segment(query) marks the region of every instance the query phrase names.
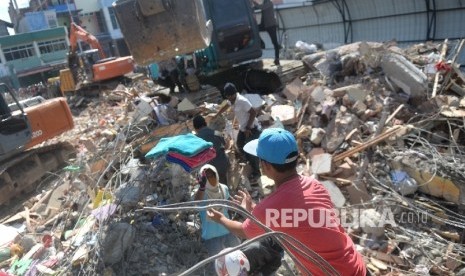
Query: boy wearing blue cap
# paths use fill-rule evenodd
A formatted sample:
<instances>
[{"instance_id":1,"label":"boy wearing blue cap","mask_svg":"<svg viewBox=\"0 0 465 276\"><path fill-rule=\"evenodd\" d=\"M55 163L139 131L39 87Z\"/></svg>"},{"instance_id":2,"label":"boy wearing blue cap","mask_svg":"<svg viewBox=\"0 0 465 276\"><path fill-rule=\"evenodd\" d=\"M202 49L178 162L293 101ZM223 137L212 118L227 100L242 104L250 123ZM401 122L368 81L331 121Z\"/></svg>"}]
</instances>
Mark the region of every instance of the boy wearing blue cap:
<instances>
[{"instance_id":1,"label":"boy wearing blue cap","mask_svg":"<svg viewBox=\"0 0 465 276\"><path fill-rule=\"evenodd\" d=\"M263 174L274 180L277 189L258 204L253 203L248 193L242 192L241 204L261 222L273 230L285 233L293 237L318 254L329 263L333 270L331 275L366 275L366 269L362 257L356 250L352 241L335 218L335 211L328 192L324 186L314 178L300 175L296 171L298 155L297 143L293 135L284 129L272 128L263 131L259 138L246 144L243 150L259 158L261 170ZM232 233L241 238L253 238L264 233L263 229L248 218L243 223L231 220L215 210L209 210L208 215L211 219L225 226ZM289 252L293 254L300 263L299 269L303 275L328 275L322 269L321 264L317 264L294 248L288 248Z\"/></svg>"}]
</instances>

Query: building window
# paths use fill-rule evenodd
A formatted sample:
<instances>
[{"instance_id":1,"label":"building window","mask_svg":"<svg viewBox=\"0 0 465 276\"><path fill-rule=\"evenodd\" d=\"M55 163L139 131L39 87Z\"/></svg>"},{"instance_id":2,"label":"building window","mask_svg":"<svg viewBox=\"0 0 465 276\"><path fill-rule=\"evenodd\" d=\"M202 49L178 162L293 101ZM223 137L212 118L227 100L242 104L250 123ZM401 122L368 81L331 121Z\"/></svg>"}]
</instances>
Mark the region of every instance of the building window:
<instances>
[{"instance_id":1,"label":"building window","mask_svg":"<svg viewBox=\"0 0 465 276\"><path fill-rule=\"evenodd\" d=\"M30 57L35 56L34 48L32 44L28 44L26 45L18 46L4 49L4 54L6 61L9 61L21 59Z\"/></svg>"},{"instance_id":2,"label":"building window","mask_svg":"<svg viewBox=\"0 0 465 276\"><path fill-rule=\"evenodd\" d=\"M60 39L56 40L43 42L39 42L38 45L40 53L43 54L51 53L53 52L66 50L67 48L66 40L64 39Z\"/></svg>"},{"instance_id":3,"label":"building window","mask_svg":"<svg viewBox=\"0 0 465 276\"><path fill-rule=\"evenodd\" d=\"M57 22L56 17L55 17L52 15L48 15L47 18L48 23L49 27L50 28L54 28L58 27L58 26Z\"/></svg>"},{"instance_id":4,"label":"building window","mask_svg":"<svg viewBox=\"0 0 465 276\"><path fill-rule=\"evenodd\" d=\"M115 11L113 7L110 7L108 8L111 21L112 27L114 30L119 29L119 27L116 16Z\"/></svg>"},{"instance_id":5,"label":"building window","mask_svg":"<svg viewBox=\"0 0 465 276\"><path fill-rule=\"evenodd\" d=\"M107 31L107 29L105 23L104 24L104 19L101 12L95 12L95 17L96 15L98 25L100 30L100 33L106 33Z\"/></svg>"}]
</instances>

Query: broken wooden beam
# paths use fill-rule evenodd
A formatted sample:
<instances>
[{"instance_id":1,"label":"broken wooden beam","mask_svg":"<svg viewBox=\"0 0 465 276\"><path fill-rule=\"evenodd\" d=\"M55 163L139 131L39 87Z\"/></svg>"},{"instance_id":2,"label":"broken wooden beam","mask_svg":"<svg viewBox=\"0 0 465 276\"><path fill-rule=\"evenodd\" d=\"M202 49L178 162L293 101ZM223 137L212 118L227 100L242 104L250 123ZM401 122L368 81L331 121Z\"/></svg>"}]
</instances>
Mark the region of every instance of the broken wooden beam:
<instances>
[{"instance_id":1,"label":"broken wooden beam","mask_svg":"<svg viewBox=\"0 0 465 276\"><path fill-rule=\"evenodd\" d=\"M337 155L333 158L334 162L337 162L342 160L347 157L351 156L364 150L383 141L400 130L404 128L405 127L398 126L394 126L394 127L375 137L367 142L347 151Z\"/></svg>"},{"instance_id":2,"label":"broken wooden beam","mask_svg":"<svg viewBox=\"0 0 465 276\"><path fill-rule=\"evenodd\" d=\"M432 98L434 98L435 97L437 93L437 89L438 85L440 72L438 71L435 76L433 88L432 94ZM448 40L447 37L444 41L441 52L441 54L439 62L441 62L444 58L446 54L447 50L447 46ZM444 83L443 85L445 85Z\"/></svg>"}]
</instances>

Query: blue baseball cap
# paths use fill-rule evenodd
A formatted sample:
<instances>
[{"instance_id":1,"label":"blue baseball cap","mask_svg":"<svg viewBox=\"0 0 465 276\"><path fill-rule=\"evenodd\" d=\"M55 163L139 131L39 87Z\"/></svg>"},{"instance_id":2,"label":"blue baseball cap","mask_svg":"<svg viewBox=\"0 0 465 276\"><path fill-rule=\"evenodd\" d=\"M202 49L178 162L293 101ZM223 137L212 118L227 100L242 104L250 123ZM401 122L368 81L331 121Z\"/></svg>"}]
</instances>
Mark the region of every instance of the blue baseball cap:
<instances>
[{"instance_id":1,"label":"blue baseball cap","mask_svg":"<svg viewBox=\"0 0 465 276\"><path fill-rule=\"evenodd\" d=\"M290 163L298 159L298 150L296 141L292 133L284 129L278 128L270 128L264 130L259 137L259 138L251 141L244 146L244 151L248 153L266 161L273 164L285 164ZM295 156L289 157L287 156L295 152Z\"/></svg>"}]
</instances>

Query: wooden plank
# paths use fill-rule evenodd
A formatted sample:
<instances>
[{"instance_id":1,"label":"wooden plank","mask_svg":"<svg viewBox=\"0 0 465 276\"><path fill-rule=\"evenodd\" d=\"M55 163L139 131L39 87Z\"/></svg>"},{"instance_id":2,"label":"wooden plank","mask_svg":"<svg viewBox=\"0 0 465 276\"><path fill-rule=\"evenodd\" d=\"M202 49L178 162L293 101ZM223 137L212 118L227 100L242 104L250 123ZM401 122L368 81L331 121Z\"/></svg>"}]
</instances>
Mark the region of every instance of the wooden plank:
<instances>
[{"instance_id":1,"label":"wooden plank","mask_svg":"<svg viewBox=\"0 0 465 276\"><path fill-rule=\"evenodd\" d=\"M437 93L437 87L438 85L440 72L437 72L435 76L434 84L433 89L432 95L433 99L436 95ZM441 52L441 56L439 62L443 61L443 60L445 56L447 51L447 47L448 39L445 39L443 44ZM445 83L442 84L445 85Z\"/></svg>"},{"instance_id":2,"label":"wooden plank","mask_svg":"<svg viewBox=\"0 0 465 276\"><path fill-rule=\"evenodd\" d=\"M351 156L366 149L367 148L377 144L388 138L396 132L402 129L402 127L398 126L396 126L379 135L375 137L367 142L360 145L352 149L342 153L335 156L333 160L336 162L340 161L347 157Z\"/></svg>"}]
</instances>

